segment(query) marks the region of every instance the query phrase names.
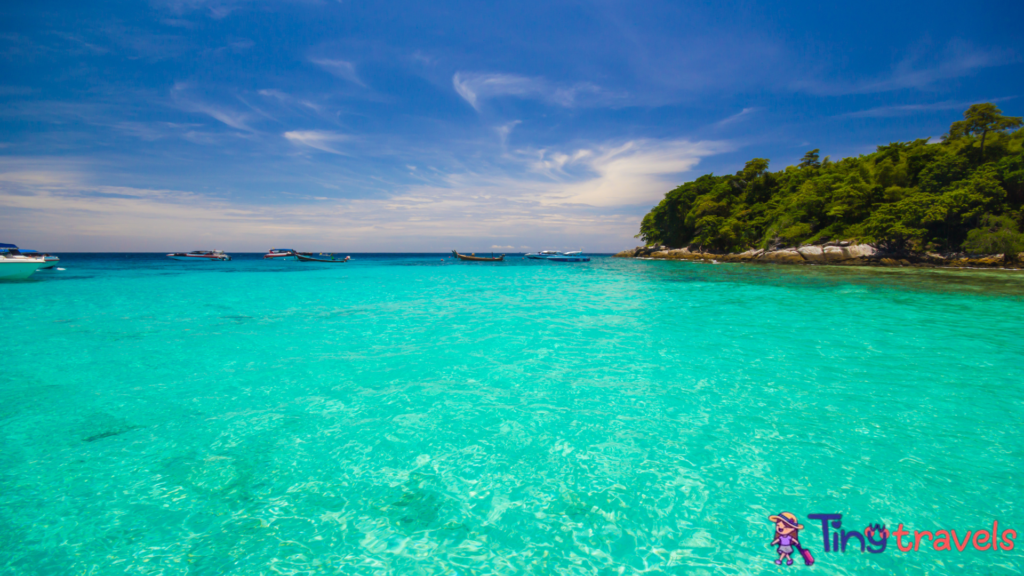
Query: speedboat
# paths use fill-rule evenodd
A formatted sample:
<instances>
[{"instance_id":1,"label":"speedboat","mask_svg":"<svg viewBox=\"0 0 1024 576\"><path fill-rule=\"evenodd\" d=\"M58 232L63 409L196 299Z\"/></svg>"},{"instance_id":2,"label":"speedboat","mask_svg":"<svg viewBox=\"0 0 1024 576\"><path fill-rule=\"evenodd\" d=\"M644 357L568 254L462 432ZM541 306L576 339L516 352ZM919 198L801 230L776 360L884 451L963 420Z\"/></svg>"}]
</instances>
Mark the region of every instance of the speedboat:
<instances>
[{"instance_id":1,"label":"speedboat","mask_svg":"<svg viewBox=\"0 0 1024 576\"><path fill-rule=\"evenodd\" d=\"M557 251L549 250L545 250L537 253L529 253L525 254L525 258L529 259L546 260L553 256L561 255L563 253Z\"/></svg>"},{"instance_id":2,"label":"speedboat","mask_svg":"<svg viewBox=\"0 0 1024 576\"><path fill-rule=\"evenodd\" d=\"M583 255L581 251L565 252L565 253L556 251L546 250L538 253L529 253L524 256L529 259L544 260L558 262L589 262L590 258Z\"/></svg>"},{"instance_id":3,"label":"speedboat","mask_svg":"<svg viewBox=\"0 0 1024 576\"><path fill-rule=\"evenodd\" d=\"M290 261L298 260L295 249L270 249L267 254L264 255L263 259L280 260L292 260Z\"/></svg>"},{"instance_id":4,"label":"speedboat","mask_svg":"<svg viewBox=\"0 0 1024 576\"><path fill-rule=\"evenodd\" d=\"M46 263L45 258L26 256L21 253L16 245L0 243L0 279L5 280L22 280L27 278Z\"/></svg>"},{"instance_id":5,"label":"speedboat","mask_svg":"<svg viewBox=\"0 0 1024 576\"><path fill-rule=\"evenodd\" d=\"M185 261L205 260L210 261L230 261L231 257L220 250L200 250L186 253L177 253L167 254L168 257L176 260Z\"/></svg>"},{"instance_id":6,"label":"speedboat","mask_svg":"<svg viewBox=\"0 0 1024 576\"><path fill-rule=\"evenodd\" d=\"M52 268L58 264L60 260L57 256L46 253L40 253L35 250L30 250L24 249L19 251L24 255L35 258L41 257L45 260L45 264L39 268L40 270Z\"/></svg>"},{"instance_id":7,"label":"speedboat","mask_svg":"<svg viewBox=\"0 0 1024 576\"><path fill-rule=\"evenodd\" d=\"M589 262L590 258L583 255L581 251L573 251L564 253L554 256L548 258L549 261L562 262Z\"/></svg>"}]
</instances>

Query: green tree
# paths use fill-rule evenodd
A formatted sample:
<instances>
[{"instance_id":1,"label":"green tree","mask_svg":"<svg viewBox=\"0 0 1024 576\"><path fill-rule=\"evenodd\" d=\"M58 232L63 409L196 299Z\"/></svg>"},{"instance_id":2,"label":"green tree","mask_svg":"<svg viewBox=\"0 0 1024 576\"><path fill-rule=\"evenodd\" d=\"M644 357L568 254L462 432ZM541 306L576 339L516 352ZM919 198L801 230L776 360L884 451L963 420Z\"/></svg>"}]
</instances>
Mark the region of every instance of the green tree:
<instances>
[{"instance_id":1,"label":"green tree","mask_svg":"<svg viewBox=\"0 0 1024 576\"><path fill-rule=\"evenodd\" d=\"M962 246L967 250L971 252L993 254L1002 253L1006 261L1015 261L1019 253L1024 252L1024 234L1020 233L1016 224L1010 217L987 214L981 220L981 227L971 230Z\"/></svg>"},{"instance_id":2,"label":"green tree","mask_svg":"<svg viewBox=\"0 0 1024 576\"><path fill-rule=\"evenodd\" d=\"M821 164L819 160L819 149L814 149L806 153L799 164L799 168L818 168Z\"/></svg>"},{"instance_id":3,"label":"green tree","mask_svg":"<svg viewBox=\"0 0 1024 576\"><path fill-rule=\"evenodd\" d=\"M768 159L755 158L745 163L744 169L736 173L736 176L740 178L744 183L748 183L764 175L768 171L769 163Z\"/></svg>"},{"instance_id":4,"label":"green tree","mask_svg":"<svg viewBox=\"0 0 1024 576\"><path fill-rule=\"evenodd\" d=\"M1024 122L1021 117L1013 117L1003 116L1001 110L991 103L984 103L971 105L968 110L964 112L964 120L953 123L950 128L948 137L950 140L964 137L969 135L980 136L981 159L984 159L985 138L989 132L999 132L1015 128L1021 127Z\"/></svg>"},{"instance_id":5,"label":"green tree","mask_svg":"<svg viewBox=\"0 0 1024 576\"><path fill-rule=\"evenodd\" d=\"M868 239L891 249L902 251L914 244L920 244L927 231L921 224L924 214L931 202L930 196L920 194L903 199L897 203L883 204L861 225Z\"/></svg>"},{"instance_id":6,"label":"green tree","mask_svg":"<svg viewBox=\"0 0 1024 576\"><path fill-rule=\"evenodd\" d=\"M900 153L909 150L911 143L891 142L887 145L880 145L875 148L879 156L879 161L889 159L892 164L898 164L900 161Z\"/></svg>"},{"instance_id":7,"label":"green tree","mask_svg":"<svg viewBox=\"0 0 1024 576\"><path fill-rule=\"evenodd\" d=\"M933 230L944 235L947 249L960 244L970 224L975 226L980 215L988 211L994 211L1005 198L1006 193L997 178L997 172L993 167L987 166L979 169L969 178L960 181L948 187L945 192L932 201L925 212L922 222L937 225Z\"/></svg>"}]
</instances>

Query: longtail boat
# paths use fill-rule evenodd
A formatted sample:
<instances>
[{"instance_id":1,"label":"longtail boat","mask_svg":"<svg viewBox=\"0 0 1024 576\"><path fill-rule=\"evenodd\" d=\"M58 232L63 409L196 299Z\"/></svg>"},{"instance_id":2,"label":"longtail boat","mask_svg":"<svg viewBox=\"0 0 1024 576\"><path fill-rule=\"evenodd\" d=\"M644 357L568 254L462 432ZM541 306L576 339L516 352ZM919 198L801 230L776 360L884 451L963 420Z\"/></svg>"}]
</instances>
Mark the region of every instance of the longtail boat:
<instances>
[{"instance_id":1,"label":"longtail boat","mask_svg":"<svg viewBox=\"0 0 1024 576\"><path fill-rule=\"evenodd\" d=\"M350 261L350 255L343 258L338 257L334 254L327 254L321 253L317 254L309 253L301 253L295 252L295 256L299 261L308 262L340 263L344 263Z\"/></svg>"},{"instance_id":2,"label":"longtail boat","mask_svg":"<svg viewBox=\"0 0 1024 576\"><path fill-rule=\"evenodd\" d=\"M463 261L495 262L503 261L505 255L503 254L497 257L476 257L475 253L471 255L465 255L458 253L455 249L451 252L454 256Z\"/></svg>"}]
</instances>

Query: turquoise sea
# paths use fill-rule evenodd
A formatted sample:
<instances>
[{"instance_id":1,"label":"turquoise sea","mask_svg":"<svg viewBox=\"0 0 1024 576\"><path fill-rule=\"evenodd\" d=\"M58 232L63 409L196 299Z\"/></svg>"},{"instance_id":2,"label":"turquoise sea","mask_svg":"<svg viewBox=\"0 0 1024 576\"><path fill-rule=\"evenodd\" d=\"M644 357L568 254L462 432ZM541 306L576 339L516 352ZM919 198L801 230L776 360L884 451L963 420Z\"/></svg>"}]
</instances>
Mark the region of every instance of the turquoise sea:
<instances>
[{"instance_id":1,"label":"turquoise sea","mask_svg":"<svg viewBox=\"0 0 1024 576\"><path fill-rule=\"evenodd\" d=\"M899 552L892 537L884 553L824 553L818 513L842 513L844 529L862 531L870 522L926 530L1024 529L1024 272L778 267L596 259L588 264L537 263L515 258L503 264L457 264L441 255L357 255L344 266L265 261L248 254L226 263L170 261L161 255L65 254L59 270L37 273L32 281L0 284L0 572L6 575L507 574L1018 574L1024 571L1024 539L1012 550ZM805 526L799 537L818 562L776 567L771 514L793 512Z\"/></svg>"}]
</instances>

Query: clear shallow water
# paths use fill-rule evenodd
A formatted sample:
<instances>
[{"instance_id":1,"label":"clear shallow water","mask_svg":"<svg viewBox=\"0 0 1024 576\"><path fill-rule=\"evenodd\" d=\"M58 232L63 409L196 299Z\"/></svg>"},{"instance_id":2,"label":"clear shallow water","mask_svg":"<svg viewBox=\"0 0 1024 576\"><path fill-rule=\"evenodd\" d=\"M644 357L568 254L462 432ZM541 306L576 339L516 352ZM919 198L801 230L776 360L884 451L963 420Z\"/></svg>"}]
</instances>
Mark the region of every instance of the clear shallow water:
<instances>
[{"instance_id":1,"label":"clear shallow water","mask_svg":"<svg viewBox=\"0 0 1024 576\"><path fill-rule=\"evenodd\" d=\"M442 256L359 256L344 266L260 261L255 254L226 263L177 263L156 255L62 255L62 271L38 272L34 281L2 284L0 398L0 572L7 574L777 574L769 515L792 510L807 527L800 539L817 557L816 574L855 574L871 569L904 574L1021 573L1024 541L1013 551L902 552L826 554L819 528L806 514L840 512L850 530L878 521L919 530L1009 528L1024 532L1024 437L1024 275L1018 273L771 267L596 259L585 266L513 261L503 264L441 264Z\"/></svg>"}]
</instances>

